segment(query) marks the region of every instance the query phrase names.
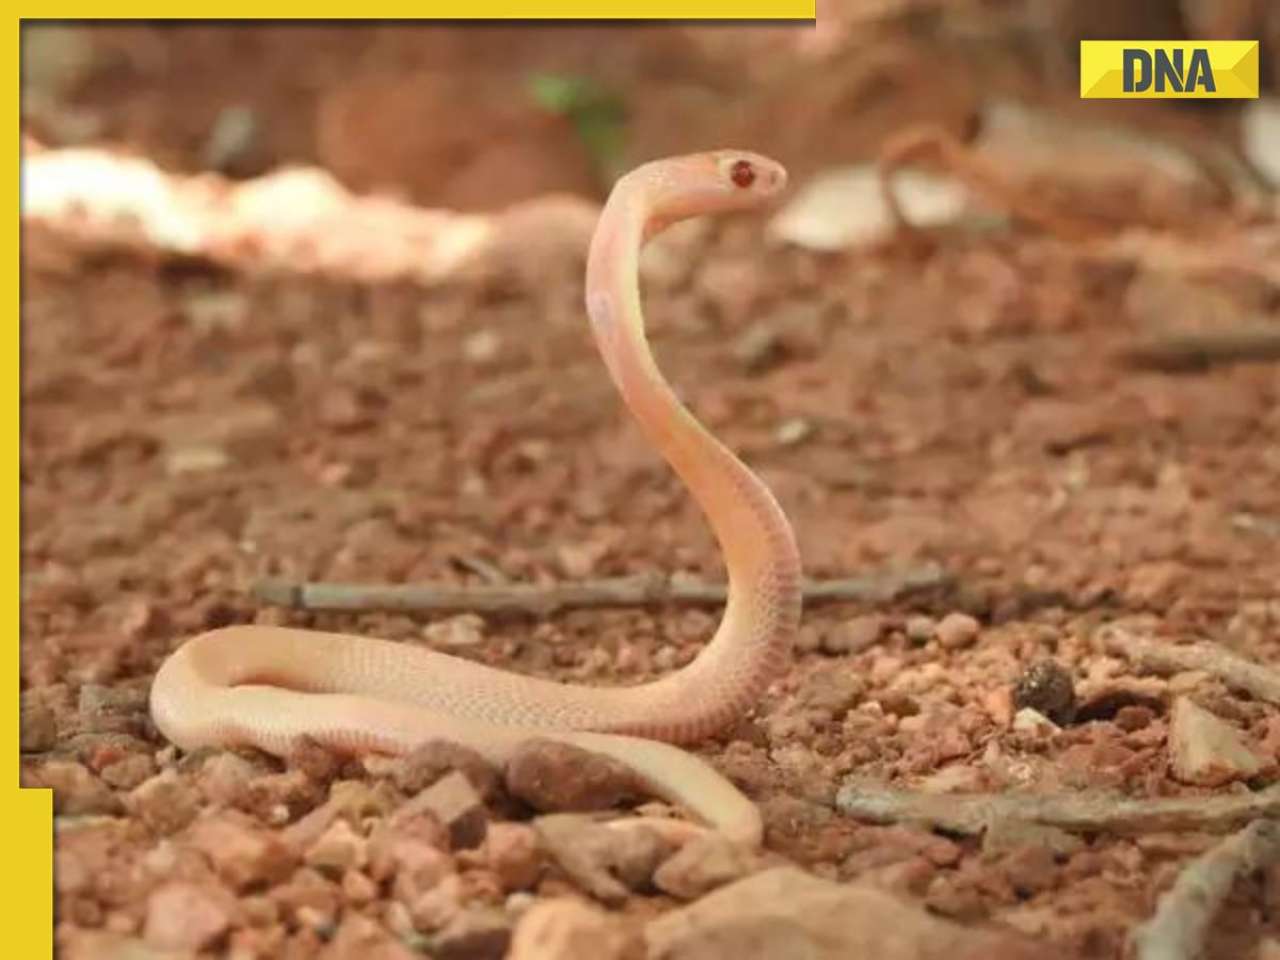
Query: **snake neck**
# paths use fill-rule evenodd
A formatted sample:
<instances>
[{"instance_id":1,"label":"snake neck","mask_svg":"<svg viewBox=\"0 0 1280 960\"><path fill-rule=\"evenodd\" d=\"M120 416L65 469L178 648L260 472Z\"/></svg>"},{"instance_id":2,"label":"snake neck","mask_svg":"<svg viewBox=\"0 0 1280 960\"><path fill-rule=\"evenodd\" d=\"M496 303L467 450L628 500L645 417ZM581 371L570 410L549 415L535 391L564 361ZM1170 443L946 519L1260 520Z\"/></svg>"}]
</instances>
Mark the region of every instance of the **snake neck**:
<instances>
[{"instance_id":1,"label":"snake neck","mask_svg":"<svg viewBox=\"0 0 1280 960\"><path fill-rule=\"evenodd\" d=\"M596 340L617 389L646 436L682 480L706 516L724 556L729 582L725 613L714 637L690 665L644 689L646 714L677 707L686 714L691 702L710 702L706 716L693 717L673 739L692 742L724 727L753 706L767 685L783 672L800 615L800 563L793 531L771 491L749 468L702 426L677 397L655 363L645 335L638 276L639 257L644 241L674 221L654 222L642 191L617 189L606 206L587 263L587 306ZM646 733L645 722L621 724L623 732Z\"/></svg>"}]
</instances>

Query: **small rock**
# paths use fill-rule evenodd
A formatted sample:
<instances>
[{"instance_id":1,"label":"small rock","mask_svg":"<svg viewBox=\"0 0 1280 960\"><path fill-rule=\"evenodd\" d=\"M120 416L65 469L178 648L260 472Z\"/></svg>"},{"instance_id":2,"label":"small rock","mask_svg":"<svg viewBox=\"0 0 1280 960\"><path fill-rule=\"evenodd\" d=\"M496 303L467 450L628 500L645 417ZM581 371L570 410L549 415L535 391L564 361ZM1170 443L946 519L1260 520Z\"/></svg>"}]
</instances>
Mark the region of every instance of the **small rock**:
<instances>
[{"instance_id":1,"label":"small rock","mask_svg":"<svg viewBox=\"0 0 1280 960\"><path fill-rule=\"evenodd\" d=\"M103 781L114 789L127 791L133 789L156 773L156 764L149 754L130 754L130 755L108 764L99 773Z\"/></svg>"},{"instance_id":2,"label":"small rock","mask_svg":"<svg viewBox=\"0 0 1280 960\"><path fill-rule=\"evenodd\" d=\"M1175 700L1172 710L1168 737L1173 775L1184 783L1212 786L1252 776L1262 768L1261 762L1245 744L1236 729L1183 695Z\"/></svg>"},{"instance_id":3,"label":"small rock","mask_svg":"<svg viewBox=\"0 0 1280 960\"><path fill-rule=\"evenodd\" d=\"M431 955L439 960L503 960L511 940L511 929L508 919L499 911L482 907L472 907L460 912L441 929L431 942Z\"/></svg>"},{"instance_id":4,"label":"small rock","mask_svg":"<svg viewBox=\"0 0 1280 960\"><path fill-rule=\"evenodd\" d=\"M775 431L775 436L778 443L783 446L794 446L809 438L814 433L814 427L811 421L800 417L793 417L782 422Z\"/></svg>"},{"instance_id":5,"label":"small rock","mask_svg":"<svg viewBox=\"0 0 1280 960\"><path fill-rule=\"evenodd\" d=\"M644 890L652 881L653 873L668 851L665 843L654 831L642 828L618 829L603 826L586 817L572 814L558 814L538 818L533 824L549 855L571 879L592 896L610 906L624 902L629 890Z\"/></svg>"},{"instance_id":6,"label":"small rock","mask_svg":"<svg viewBox=\"0 0 1280 960\"><path fill-rule=\"evenodd\" d=\"M226 468L232 461L230 455L221 446L188 444L170 447L165 453L164 464L166 473L171 476L180 476L188 474L213 472Z\"/></svg>"},{"instance_id":7,"label":"small rock","mask_svg":"<svg viewBox=\"0 0 1280 960\"><path fill-rule=\"evenodd\" d=\"M1038 711L1029 707L1024 707L1015 714L1012 725L1013 731L1040 736L1048 736L1060 729L1059 727Z\"/></svg>"},{"instance_id":8,"label":"small rock","mask_svg":"<svg viewBox=\"0 0 1280 960\"><path fill-rule=\"evenodd\" d=\"M1042 846L1056 856L1069 856L1083 849L1085 844L1079 837L1059 828L1024 820L1009 818L995 818L988 825L983 835L983 853L990 855L1006 854L1027 846Z\"/></svg>"},{"instance_id":9,"label":"small rock","mask_svg":"<svg viewBox=\"0 0 1280 960\"><path fill-rule=\"evenodd\" d=\"M497 332L487 329L483 329L470 334L464 338L462 345L463 356L470 362L477 365L482 365L490 363L498 357L502 347L502 338Z\"/></svg>"},{"instance_id":10,"label":"small rock","mask_svg":"<svg viewBox=\"0 0 1280 960\"><path fill-rule=\"evenodd\" d=\"M924 644L935 636L936 626L935 621L930 617L922 615L915 615L908 618L904 626L907 638L915 644Z\"/></svg>"},{"instance_id":11,"label":"small rock","mask_svg":"<svg viewBox=\"0 0 1280 960\"><path fill-rule=\"evenodd\" d=\"M182 829L194 820L199 810L199 794L193 787L172 770L166 770L145 781L128 794L127 806L151 828L159 834L170 834Z\"/></svg>"},{"instance_id":12,"label":"small rock","mask_svg":"<svg viewBox=\"0 0 1280 960\"><path fill-rule=\"evenodd\" d=\"M264 771L253 763L232 752L220 752L209 757L200 768L196 778L198 789L208 802L227 806L238 806L247 799L251 782Z\"/></svg>"},{"instance_id":13,"label":"small rock","mask_svg":"<svg viewBox=\"0 0 1280 960\"><path fill-rule=\"evenodd\" d=\"M416 797L411 805L414 809L427 811L446 828L453 849L468 849L479 845L484 839L488 823L488 812L481 797L463 773L455 771L443 777Z\"/></svg>"},{"instance_id":14,"label":"small rock","mask_svg":"<svg viewBox=\"0 0 1280 960\"><path fill-rule=\"evenodd\" d=\"M942 646L947 649L960 649L971 645L976 639L980 630L980 624L975 618L967 614L959 612L949 613L936 625L934 633Z\"/></svg>"},{"instance_id":15,"label":"small rock","mask_svg":"<svg viewBox=\"0 0 1280 960\"><path fill-rule=\"evenodd\" d=\"M304 866L297 869L287 883L276 885L270 892L270 897L286 915L314 930L321 930L333 927L341 901L337 886L312 869ZM299 912L306 910L301 918Z\"/></svg>"},{"instance_id":16,"label":"small rock","mask_svg":"<svg viewBox=\"0 0 1280 960\"><path fill-rule=\"evenodd\" d=\"M1075 717L1077 702L1072 676L1067 669L1055 660L1048 659L1035 662L1022 673L1013 686L1013 704L1016 710L1030 708L1057 724L1068 724Z\"/></svg>"},{"instance_id":17,"label":"small rock","mask_svg":"<svg viewBox=\"0 0 1280 960\"><path fill-rule=\"evenodd\" d=\"M538 810L546 812L600 810L613 808L642 794L634 773L616 760L569 744L543 739L532 739L521 745L506 765L505 780L508 792Z\"/></svg>"},{"instance_id":18,"label":"small rock","mask_svg":"<svg viewBox=\"0 0 1280 960\"><path fill-rule=\"evenodd\" d=\"M563 897L537 901L524 912L515 927L507 960L578 960L585 957L594 960L629 960L641 956L641 946L637 937L616 919L578 900Z\"/></svg>"},{"instance_id":19,"label":"small rock","mask_svg":"<svg viewBox=\"0 0 1280 960\"><path fill-rule=\"evenodd\" d=\"M20 699L20 751L25 752L45 752L51 750L56 745L57 733L56 714L48 704L23 694Z\"/></svg>"},{"instance_id":20,"label":"small rock","mask_svg":"<svg viewBox=\"0 0 1280 960\"><path fill-rule=\"evenodd\" d=\"M70 816L119 813L120 803L115 794L82 764L74 761L51 761L41 765L36 772L36 785L52 788L54 813L61 815Z\"/></svg>"},{"instance_id":21,"label":"small rock","mask_svg":"<svg viewBox=\"0 0 1280 960\"><path fill-rule=\"evenodd\" d=\"M1114 722L1123 731L1131 733L1147 728L1156 719L1156 712L1150 706L1132 704L1121 707L1114 716Z\"/></svg>"},{"instance_id":22,"label":"small rock","mask_svg":"<svg viewBox=\"0 0 1280 960\"><path fill-rule=\"evenodd\" d=\"M488 799L495 795L499 782L499 774L479 753L471 749L446 740L431 740L424 743L405 756L400 764L393 768L393 779L397 787L406 794L418 794L450 772L457 771L464 774L481 797Z\"/></svg>"},{"instance_id":23,"label":"small rock","mask_svg":"<svg viewBox=\"0 0 1280 960\"><path fill-rule=\"evenodd\" d=\"M1057 865L1053 852L1045 846L1037 844L1024 844L1005 855L999 867L1014 890L1019 896L1031 896L1049 889L1055 885L1057 880Z\"/></svg>"},{"instance_id":24,"label":"small rock","mask_svg":"<svg viewBox=\"0 0 1280 960\"><path fill-rule=\"evenodd\" d=\"M840 624L822 636L821 647L824 652L833 655L860 653L877 643L886 631L887 621L882 615L861 615Z\"/></svg>"},{"instance_id":25,"label":"small rock","mask_svg":"<svg viewBox=\"0 0 1280 960\"><path fill-rule=\"evenodd\" d=\"M375 831L369 842L369 874L376 881L383 881L393 877L392 893L396 899L410 906L425 893L436 888L456 872L453 858L421 837L403 835L386 826Z\"/></svg>"},{"instance_id":26,"label":"small rock","mask_svg":"<svg viewBox=\"0 0 1280 960\"><path fill-rule=\"evenodd\" d=\"M321 955L327 960L417 960L420 956L398 940L374 921L356 911L345 911L332 940Z\"/></svg>"},{"instance_id":27,"label":"small rock","mask_svg":"<svg viewBox=\"0 0 1280 960\"><path fill-rule=\"evenodd\" d=\"M859 675L848 670L833 669L829 667L810 674L805 680L796 694L797 706L804 710L815 711L834 719L839 719L855 706L866 689L866 683Z\"/></svg>"},{"instance_id":28,"label":"small rock","mask_svg":"<svg viewBox=\"0 0 1280 960\"><path fill-rule=\"evenodd\" d=\"M844 885L822 880L793 867L778 867L748 877L649 922L644 931L649 960L770 960L777 957L804 957L808 960L844 960L853 956L888 960L1046 960L1045 947L1010 933L966 928L941 919L890 894L865 885Z\"/></svg>"},{"instance_id":29,"label":"small rock","mask_svg":"<svg viewBox=\"0 0 1280 960\"><path fill-rule=\"evenodd\" d=\"M1188 577L1187 569L1180 563L1169 561L1161 561L1140 564L1130 572L1126 599L1135 606L1155 610L1164 610L1176 599Z\"/></svg>"},{"instance_id":30,"label":"small rock","mask_svg":"<svg viewBox=\"0 0 1280 960\"><path fill-rule=\"evenodd\" d=\"M749 373L761 373L776 363L782 357L781 340L778 329L774 325L758 322L753 324L737 338L732 347L732 353L736 361Z\"/></svg>"},{"instance_id":31,"label":"small rock","mask_svg":"<svg viewBox=\"0 0 1280 960\"><path fill-rule=\"evenodd\" d=\"M343 875L341 881L341 887L344 898L348 904L359 905L371 902L378 894L378 886L364 873L358 870L348 870Z\"/></svg>"},{"instance_id":32,"label":"small rock","mask_svg":"<svg viewBox=\"0 0 1280 960\"><path fill-rule=\"evenodd\" d=\"M658 867L653 876L653 883L658 889L684 900L693 900L714 889L744 876L752 866L751 859L746 852L718 833L711 832L690 841Z\"/></svg>"},{"instance_id":33,"label":"small rock","mask_svg":"<svg viewBox=\"0 0 1280 960\"><path fill-rule=\"evenodd\" d=\"M485 623L482 618L474 614L462 614L426 625L421 632L423 638L430 646L446 650L456 650L477 646L485 640L484 630Z\"/></svg>"},{"instance_id":34,"label":"small rock","mask_svg":"<svg viewBox=\"0 0 1280 960\"><path fill-rule=\"evenodd\" d=\"M149 945L164 949L198 951L211 947L229 928L231 921L231 905L226 897L199 885L183 882L172 882L157 888L148 899L143 936Z\"/></svg>"},{"instance_id":35,"label":"small rock","mask_svg":"<svg viewBox=\"0 0 1280 960\"><path fill-rule=\"evenodd\" d=\"M253 886L283 881L297 865L285 845L272 833L261 828L249 817L236 811L227 811L199 819L192 826L187 836L187 842L207 858L222 881L239 893Z\"/></svg>"},{"instance_id":36,"label":"small rock","mask_svg":"<svg viewBox=\"0 0 1280 960\"><path fill-rule=\"evenodd\" d=\"M430 933L440 929L456 917L462 911L463 893L462 881L458 875L452 874L447 876L435 886L420 893L409 905L409 915L414 929L422 933Z\"/></svg>"},{"instance_id":37,"label":"small rock","mask_svg":"<svg viewBox=\"0 0 1280 960\"><path fill-rule=\"evenodd\" d=\"M511 823L495 823L490 826L485 839L484 850L487 865L497 878L506 892L530 889L536 882L542 867L541 849L536 831L525 824Z\"/></svg>"},{"instance_id":38,"label":"small rock","mask_svg":"<svg viewBox=\"0 0 1280 960\"><path fill-rule=\"evenodd\" d=\"M324 873L340 875L352 870L357 870L364 866L367 860L367 841L353 830L345 819L336 819L306 852L305 861L308 865Z\"/></svg>"}]
</instances>

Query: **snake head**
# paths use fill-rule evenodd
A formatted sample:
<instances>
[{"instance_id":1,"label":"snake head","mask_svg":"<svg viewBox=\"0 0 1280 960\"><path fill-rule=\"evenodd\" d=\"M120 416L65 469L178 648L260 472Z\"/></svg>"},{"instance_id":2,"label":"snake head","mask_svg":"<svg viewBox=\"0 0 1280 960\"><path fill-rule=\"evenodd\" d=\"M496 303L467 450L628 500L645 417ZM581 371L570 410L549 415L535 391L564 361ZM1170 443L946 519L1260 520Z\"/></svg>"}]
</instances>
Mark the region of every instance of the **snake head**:
<instances>
[{"instance_id":1,"label":"snake head","mask_svg":"<svg viewBox=\"0 0 1280 960\"><path fill-rule=\"evenodd\" d=\"M754 209L772 201L784 190L787 183L786 170L780 163L762 155L748 151L727 149L694 154L662 161L639 168L630 175L642 181L647 196L650 213L648 236L673 223L697 215Z\"/></svg>"}]
</instances>

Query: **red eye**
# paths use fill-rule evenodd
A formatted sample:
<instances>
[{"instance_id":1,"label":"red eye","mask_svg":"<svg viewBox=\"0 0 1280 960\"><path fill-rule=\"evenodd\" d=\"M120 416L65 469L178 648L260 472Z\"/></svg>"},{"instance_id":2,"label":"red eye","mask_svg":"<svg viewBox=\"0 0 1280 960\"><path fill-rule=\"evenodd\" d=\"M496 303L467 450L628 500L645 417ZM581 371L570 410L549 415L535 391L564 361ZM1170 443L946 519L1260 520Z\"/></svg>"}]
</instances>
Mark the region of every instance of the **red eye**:
<instances>
[{"instance_id":1,"label":"red eye","mask_svg":"<svg viewBox=\"0 0 1280 960\"><path fill-rule=\"evenodd\" d=\"M746 160L738 160L731 166L731 178L736 186L744 189L751 186L754 182L756 178L756 172L751 162Z\"/></svg>"}]
</instances>

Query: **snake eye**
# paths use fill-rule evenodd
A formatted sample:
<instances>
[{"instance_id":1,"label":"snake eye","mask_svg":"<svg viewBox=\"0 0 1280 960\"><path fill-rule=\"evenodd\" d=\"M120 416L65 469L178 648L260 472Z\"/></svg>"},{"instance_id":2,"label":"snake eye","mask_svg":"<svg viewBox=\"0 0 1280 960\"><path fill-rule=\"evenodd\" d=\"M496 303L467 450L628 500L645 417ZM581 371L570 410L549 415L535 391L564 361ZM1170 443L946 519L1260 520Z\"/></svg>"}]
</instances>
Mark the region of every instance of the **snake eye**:
<instances>
[{"instance_id":1,"label":"snake eye","mask_svg":"<svg viewBox=\"0 0 1280 960\"><path fill-rule=\"evenodd\" d=\"M734 163L730 169L730 176L733 182L737 187L745 189L753 184L757 175L753 165L749 160L741 159Z\"/></svg>"}]
</instances>

